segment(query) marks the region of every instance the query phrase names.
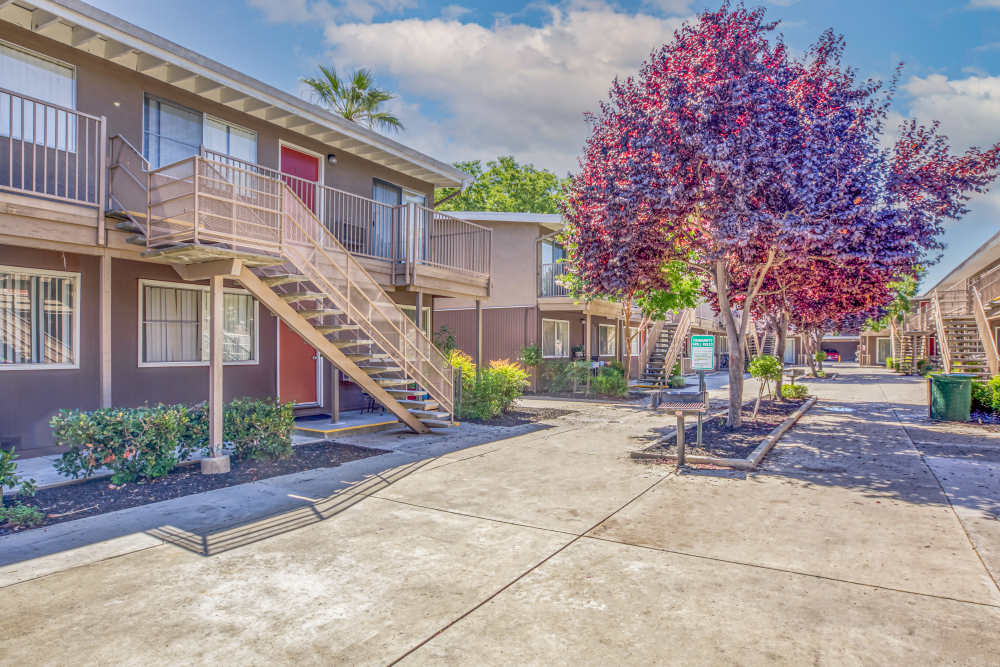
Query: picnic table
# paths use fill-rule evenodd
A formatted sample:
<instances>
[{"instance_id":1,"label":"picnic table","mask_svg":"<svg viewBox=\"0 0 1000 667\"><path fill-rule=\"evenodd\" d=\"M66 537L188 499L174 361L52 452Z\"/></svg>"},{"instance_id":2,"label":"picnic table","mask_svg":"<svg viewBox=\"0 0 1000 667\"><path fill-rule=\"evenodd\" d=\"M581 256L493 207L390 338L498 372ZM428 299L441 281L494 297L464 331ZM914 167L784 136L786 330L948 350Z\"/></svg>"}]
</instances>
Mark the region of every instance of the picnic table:
<instances>
[{"instance_id":1,"label":"picnic table","mask_svg":"<svg viewBox=\"0 0 1000 667\"><path fill-rule=\"evenodd\" d=\"M806 374L806 369L797 367L793 367L789 368L785 371L785 375L789 377L790 383L794 385L796 377L803 376Z\"/></svg>"}]
</instances>

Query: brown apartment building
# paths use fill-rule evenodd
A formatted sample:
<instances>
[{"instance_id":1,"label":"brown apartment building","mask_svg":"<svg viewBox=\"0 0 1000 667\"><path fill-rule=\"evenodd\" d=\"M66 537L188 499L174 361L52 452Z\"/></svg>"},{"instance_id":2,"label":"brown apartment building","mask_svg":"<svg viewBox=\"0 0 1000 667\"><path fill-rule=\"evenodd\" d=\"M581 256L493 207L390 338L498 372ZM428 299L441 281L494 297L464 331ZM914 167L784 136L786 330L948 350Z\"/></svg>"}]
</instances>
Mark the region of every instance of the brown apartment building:
<instances>
[{"instance_id":1,"label":"brown apartment building","mask_svg":"<svg viewBox=\"0 0 1000 667\"><path fill-rule=\"evenodd\" d=\"M444 327L455 336L457 345L475 357L478 348L483 363L497 359L517 359L524 345L540 345L543 357L552 359L585 358L606 362L623 359L624 313L620 304L599 300L585 302L572 298L559 280L566 267L561 262L565 254L556 237L563 226L561 215L505 212L454 212L452 215L490 230L493 238L493 275L495 288L488 299L456 298L438 300L435 304L434 327ZM634 364L637 368L641 344L637 341L633 346ZM482 333L477 346L477 331ZM477 328L477 313L481 324ZM639 324L636 316L632 324Z\"/></svg>"},{"instance_id":2,"label":"brown apartment building","mask_svg":"<svg viewBox=\"0 0 1000 667\"><path fill-rule=\"evenodd\" d=\"M234 396L273 396L296 402L299 415L358 407L370 396L416 431L449 424L453 398L452 369L429 340L436 305L445 298L469 303L490 296L491 237L489 229L433 210L434 187L461 186L466 176L459 170L76 0L0 2L0 443L27 457L53 451L47 420L58 409L208 400L213 409Z\"/></svg>"}]
</instances>

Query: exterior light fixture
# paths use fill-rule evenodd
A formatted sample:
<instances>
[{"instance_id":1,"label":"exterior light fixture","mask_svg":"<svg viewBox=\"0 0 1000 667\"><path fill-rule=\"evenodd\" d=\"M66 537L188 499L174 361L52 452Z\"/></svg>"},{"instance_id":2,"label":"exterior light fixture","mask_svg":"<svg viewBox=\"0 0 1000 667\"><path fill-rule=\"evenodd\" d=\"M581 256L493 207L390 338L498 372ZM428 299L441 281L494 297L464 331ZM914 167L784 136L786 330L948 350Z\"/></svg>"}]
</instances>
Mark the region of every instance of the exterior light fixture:
<instances>
[{"instance_id":1,"label":"exterior light fixture","mask_svg":"<svg viewBox=\"0 0 1000 667\"><path fill-rule=\"evenodd\" d=\"M327 159L328 165L332 166L336 165L337 161L337 158L335 154L331 153L327 155Z\"/></svg>"}]
</instances>

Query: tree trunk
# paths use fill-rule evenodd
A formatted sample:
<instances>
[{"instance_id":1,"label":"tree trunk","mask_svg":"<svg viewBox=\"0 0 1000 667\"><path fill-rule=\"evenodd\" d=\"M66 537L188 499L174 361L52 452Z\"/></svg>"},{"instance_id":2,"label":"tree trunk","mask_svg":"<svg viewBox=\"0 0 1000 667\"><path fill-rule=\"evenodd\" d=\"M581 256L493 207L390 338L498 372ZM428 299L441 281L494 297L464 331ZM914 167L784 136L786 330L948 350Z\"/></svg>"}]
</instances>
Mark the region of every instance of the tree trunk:
<instances>
[{"instance_id":1,"label":"tree trunk","mask_svg":"<svg viewBox=\"0 0 1000 667\"><path fill-rule=\"evenodd\" d=\"M787 312L780 312L775 321L775 353L782 366L784 365L784 350L786 342L788 322L789 318ZM775 392L777 400L782 401L783 373L777 377Z\"/></svg>"},{"instance_id":2,"label":"tree trunk","mask_svg":"<svg viewBox=\"0 0 1000 667\"><path fill-rule=\"evenodd\" d=\"M730 301L728 273L725 263L721 261L714 262L713 280L720 310L727 334L729 357L729 402L726 426L731 429L739 428L742 424L742 401L744 382L744 360L743 349L745 338L744 330L736 324Z\"/></svg>"}]
</instances>

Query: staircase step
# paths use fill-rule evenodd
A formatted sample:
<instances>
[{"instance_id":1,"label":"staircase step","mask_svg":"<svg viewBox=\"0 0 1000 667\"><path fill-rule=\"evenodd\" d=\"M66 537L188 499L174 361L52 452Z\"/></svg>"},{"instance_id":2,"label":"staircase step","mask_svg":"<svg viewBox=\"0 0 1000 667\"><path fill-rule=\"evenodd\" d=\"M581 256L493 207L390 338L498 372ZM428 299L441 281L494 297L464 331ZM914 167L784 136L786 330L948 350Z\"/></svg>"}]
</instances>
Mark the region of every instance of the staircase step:
<instances>
[{"instance_id":1,"label":"staircase step","mask_svg":"<svg viewBox=\"0 0 1000 667\"><path fill-rule=\"evenodd\" d=\"M305 300L324 300L328 297L320 292L297 292L299 293L282 294L281 298L288 303L293 303Z\"/></svg>"},{"instance_id":2,"label":"staircase step","mask_svg":"<svg viewBox=\"0 0 1000 667\"><path fill-rule=\"evenodd\" d=\"M374 380L380 385L384 387L395 387L406 384L412 384L413 380L406 378L378 378ZM415 389L412 393L418 393Z\"/></svg>"},{"instance_id":3,"label":"staircase step","mask_svg":"<svg viewBox=\"0 0 1000 667\"><path fill-rule=\"evenodd\" d=\"M357 340L337 341L331 341L338 349L342 349L373 344L375 341L368 339L355 339Z\"/></svg>"},{"instance_id":4,"label":"staircase step","mask_svg":"<svg viewBox=\"0 0 1000 667\"><path fill-rule=\"evenodd\" d=\"M126 238L126 242L134 245L143 246L143 247L147 246L147 239L145 235L135 234L137 235L130 236Z\"/></svg>"},{"instance_id":5,"label":"staircase step","mask_svg":"<svg viewBox=\"0 0 1000 667\"><path fill-rule=\"evenodd\" d=\"M421 423L422 423L430 428L450 428L454 426L453 422L431 419L420 419Z\"/></svg>"},{"instance_id":6,"label":"staircase step","mask_svg":"<svg viewBox=\"0 0 1000 667\"><path fill-rule=\"evenodd\" d=\"M354 324L343 324L341 325L329 325L315 326L314 328L321 333L325 335L347 331L354 331L360 329L360 325Z\"/></svg>"},{"instance_id":7,"label":"staircase step","mask_svg":"<svg viewBox=\"0 0 1000 667\"><path fill-rule=\"evenodd\" d=\"M374 375L379 373L398 372L404 370L400 367L396 366L379 366L359 365L360 368L370 375Z\"/></svg>"},{"instance_id":8,"label":"staircase step","mask_svg":"<svg viewBox=\"0 0 1000 667\"><path fill-rule=\"evenodd\" d=\"M115 229L119 230L119 231L132 233L138 235L142 235L145 240L145 230L141 227L129 220L129 218L115 224Z\"/></svg>"},{"instance_id":9,"label":"staircase step","mask_svg":"<svg viewBox=\"0 0 1000 667\"><path fill-rule=\"evenodd\" d=\"M448 412L428 410L409 409L410 413L418 417L421 421L430 420L437 420L446 421L450 418L450 414Z\"/></svg>"},{"instance_id":10,"label":"staircase step","mask_svg":"<svg viewBox=\"0 0 1000 667\"><path fill-rule=\"evenodd\" d=\"M310 319L329 316L340 315L343 313L339 310L335 309L314 309L312 310L307 310L297 311L299 315L306 319Z\"/></svg>"},{"instance_id":11,"label":"staircase step","mask_svg":"<svg viewBox=\"0 0 1000 667\"><path fill-rule=\"evenodd\" d=\"M270 287L303 282L309 282L309 280L306 276L299 274L280 274L262 278L262 281Z\"/></svg>"},{"instance_id":12,"label":"staircase step","mask_svg":"<svg viewBox=\"0 0 1000 667\"><path fill-rule=\"evenodd\" d=\"M430 399L422 400L398 399L399 403L412 411L433 411L440 407L438 401ZM399 390L391 390L395 392ZM414 392L406 392L409 393L416 393Z\"/></svg>"}]
</instances>

